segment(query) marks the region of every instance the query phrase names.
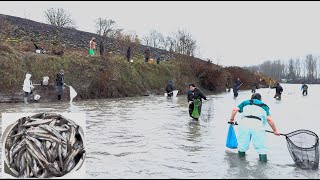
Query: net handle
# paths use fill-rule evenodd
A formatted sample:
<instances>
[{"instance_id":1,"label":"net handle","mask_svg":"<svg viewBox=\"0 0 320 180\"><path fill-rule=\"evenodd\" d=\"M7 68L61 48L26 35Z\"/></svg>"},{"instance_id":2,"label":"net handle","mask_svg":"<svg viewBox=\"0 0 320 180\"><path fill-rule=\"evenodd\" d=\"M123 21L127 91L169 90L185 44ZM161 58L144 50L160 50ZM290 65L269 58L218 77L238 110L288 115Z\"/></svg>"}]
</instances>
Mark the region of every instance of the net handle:
<instances>
[{"instance_id":1,"label":"net handle","mask_svg":"<svg viewBox=\"0 0 320 180\"><path fill-rule=\"evenodd\" d=\"M237 122L233 123L235 122L228 122L228 124L237 125L239 124ZM274 132L273 131L265 130L265 132L272 133L273 135ZM279 135L286 136L286 134L279 133L281 134Z\"/></svg>"},{"instance_id":2,"label":"net handle","mask_svg":"<svg viewBox=\"0 0 320 180\"><path fill-rule=\"evenodd\" d=\"M271 133L275 133L273 131L265 130L266 132ZM285 134L279 133L281 134L278 135L285 136L287 135Z\"/></svg>"}]
</instances>

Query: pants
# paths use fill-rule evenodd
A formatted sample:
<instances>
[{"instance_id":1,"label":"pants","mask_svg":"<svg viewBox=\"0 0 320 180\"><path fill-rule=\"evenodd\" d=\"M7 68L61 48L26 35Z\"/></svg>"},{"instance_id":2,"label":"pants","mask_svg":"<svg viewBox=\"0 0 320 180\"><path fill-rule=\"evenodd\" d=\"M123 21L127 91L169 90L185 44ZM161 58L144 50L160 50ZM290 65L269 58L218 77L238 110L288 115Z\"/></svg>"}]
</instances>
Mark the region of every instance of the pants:
<instances>
[{"instance_id":1,"label":"pants","mask_svg":"<svg viewBox=\"0 0 320 180\"><path fill-rule=\"evenodd\" d=\"M194 118L192 116L192 113L194 109L194 103L191 103L189 106L189 113L190 117ZM199 116L201 114L202 104L202 103L201 101L198 107Z\"/></svg>"},{"instance_id":2,"label":"pants","mask_svg":"<svg viewBox=\"0 0 320 180\"><path fill-rule=\"evenodd\" d=\"M28 92L24 92L24 97L29 98L30 97L30 93Z\"/></svg>"},{"instance_id":3,"label":"pants","mask_svg":"<svg viewBox=\"0 0 320 180\"><path fill-rule=\"evenodd\" d=\"M234 91L234 97L237 97L238 96L238 92L236 91Z\"/></svg>"},{"instance_id":4,"label":"pants","mask_svg":"<svg viewBox=\"0 0 320 180\"><path fill-rule=\"evenodd\" d=\"M268 150L266 146L266 133L264 127L261 122L261 121L254 119L250 119L244 118L246 119L241 119L239 122L238 131L238 150L241 152L246 152L249 148L249 147L251 140L253 144L255 149L258 154L267 154ZM252 125L251 127L250 123L258 123L262 125ZM241 123L240 121L248 121L248 123Z\"/></svg>"},{"instance_id":5,"label":"pants","mask_svg":"<svg viewBox=\"0 0 320 180\"><path fill-rule=\"evenodd\" d=\"M95 52L94 49L90 49L89 51L89 55L92 56L93 56Z\"/></svg>"},{"instance_id":6,"label":"pants","mask_svg":"<svg viewBox=\"0 0 320 180\"><path fill-rule=\"evenodd\" d=\"M252 93L256 93L256 89L252 89Z\"/></svg>"},{"instance_id":7,"label":"pants","mask_svg":"<svg viewBox=\"0 0 320 180\"><path fill-rule=\"evenodd\" d=\"M171 91L172 92L167 92L168 97L172 97L173 96L173 92Z\"/></svg>"},{"instance_id":8,"label":"pants","mask_svg":"<svg viewBox=\"0 0 320 180\"><path fill-rule=\"evenodd\" d=\"M62 86L57 86L57 90L58 100L61 100L62 99L63 91L64 87Z\"/></svg>"},{"instance_id":9,"label":"pants","mask_svg":"<svg viewBox=\"0 0 320 180\"><path fill-rule=\"evenodd\" d=\"M279 98L277 99L281 100L281 94L280 93L275 93L277 94L273 97L275 98Z\"/></svg>"},{"instance_id":10,"label":"pants","mask_svg":"<svg viewBox=\"0 0 320 180\"><path fill-rule=\"evenodd\" d=\"M303 94L302 92L303 95L307 95L307 90L303 90Z\"/></svg>"},{"instance_id":11,"label":"pants","mask_svg":"<svg viewBox=\"0 0 320 180\"><path fill-rule=\"evenodd\" d=\"M145 62L148 62L149 58L145 58Z\"/></svg>"}]
</instances>

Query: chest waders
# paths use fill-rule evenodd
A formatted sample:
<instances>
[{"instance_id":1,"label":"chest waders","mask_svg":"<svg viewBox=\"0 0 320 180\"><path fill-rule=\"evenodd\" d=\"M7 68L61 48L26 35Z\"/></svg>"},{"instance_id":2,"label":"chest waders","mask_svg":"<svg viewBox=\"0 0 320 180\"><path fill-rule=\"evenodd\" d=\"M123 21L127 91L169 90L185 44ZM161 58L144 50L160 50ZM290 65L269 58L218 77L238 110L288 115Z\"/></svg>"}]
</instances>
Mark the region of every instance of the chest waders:
<instances>
[{"instance_id":1,"label":"chest waders","mask_svg":"<svg viewBox=\"0 0 320 180\"><path fill-rule=\"evenodd\" d=\"M267 162L267 154L259 154L259 160L262 162ZM253 120L255 120L262 121L260 117L250 115L247 115L243 117L249 118ZM253 105L258 106L262 108L264 106L266 106L269 107L265 104L257 104L252 101L254 100L250 100L250 105ZM245 157L245 152L242 152L238 150L238 153L239 157ZM251 141L251 137L250 135L250 139Z\"/></svg>"},{"instance_id":2,"label":"chest waders","mask_svg":"<svg viewBox=\"0 0 320 180\"><path fill-rule=\"evenodd\" d=\"M194 119L198 119L200 116L200 112L201 114L200 109L201 103L200 99L195 99L193 103L194 104L194 108L192 114L191 115Z\"/></svg>"}]
</instances>

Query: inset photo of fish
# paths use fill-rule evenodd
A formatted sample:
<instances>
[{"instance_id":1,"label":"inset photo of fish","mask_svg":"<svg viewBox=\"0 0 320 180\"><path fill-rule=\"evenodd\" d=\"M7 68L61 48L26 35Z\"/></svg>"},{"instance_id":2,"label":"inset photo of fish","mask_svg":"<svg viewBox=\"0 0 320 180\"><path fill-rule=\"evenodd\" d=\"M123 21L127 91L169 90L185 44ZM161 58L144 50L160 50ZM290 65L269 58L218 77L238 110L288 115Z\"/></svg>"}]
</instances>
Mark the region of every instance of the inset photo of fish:
<instances>
[{"instance_id":1,"label":"inset photo of fish","mask_svg":"<svg viewBox=\"0 0 320 180\"><path fill-rule=\"evenodd\" d=\"M86 175L86 147L85 143L86 125L86 117L85 113L49 113L44 112L40 113L2 113L2 178L84 178Z\"/></svg>"}]
</instances>

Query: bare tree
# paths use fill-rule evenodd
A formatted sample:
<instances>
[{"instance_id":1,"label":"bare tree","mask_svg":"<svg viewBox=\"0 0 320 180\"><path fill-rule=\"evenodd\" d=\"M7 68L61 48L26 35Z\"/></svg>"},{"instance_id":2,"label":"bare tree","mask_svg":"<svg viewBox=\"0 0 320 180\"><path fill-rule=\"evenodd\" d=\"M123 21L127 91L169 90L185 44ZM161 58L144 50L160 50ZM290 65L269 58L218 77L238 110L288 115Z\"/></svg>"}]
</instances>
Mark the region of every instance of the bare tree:
<instances>
[{"instance_id":1,"label":"bare tree","mask_svg":"<svg viewBox=\"0 0 320 180\"><path fill-rule=\"evenodd\" d=\"M56 27L56 31L57 39L56 38L57 44L61 44L63 41L62 37L63 35L63 28L69 28L76 29L75 22L71 17L71 14L63 9L64 8L49 8L51 9L47 9L44 13L47 23Z\"/></svg>"},{"instance_id":2,"label":"bare tree","mask_svg":"<svg viewBox=\"0 0 320 180\"><path fill-rule=\"evenodd\" d=\"M305 60L305 64L307 79L309 81L313 81L315 80L316 72L316 61L312 55L313 54L308 54L310 55L307 55Z\"/></svg>"},{"instance_id":3,"label":"bare tree","mask_svg":"<svg viewBox=\"0 0 320 180\"><path fill-rule=\"evenodd\" d=\"M122 29L117 28L116 22L114 20L110 19L103 18L99 17L95 22L96 22L96 30L97 34L104 37L108 37L113 38L119 33L124 30Z\"/></svg>"},{"instance_id":4,"label":"bare tree","mask_svg":"<svg viewBox=\"0 0 320 180\"><path fill-rule=\"evenodd\" d=\"M163 35L159 32L155 30L151 30L148 35L144 36L143 39L144 45L148 46L152 46L154 48L161 48L159 47L163 46L164 39Z\"/></svg>"},{"instance_id":5,"label":"bare tree","mask_svg":"<svg viewBox=\"0 0 320 180\"><path fill-rule=\"evenodd\" d=\"M184 54L190 56L194 56L197 48L196 40L193 39L191 34L188 31L184 30L178 30L178 31L175 35L175 52L182 54Z\"/></svg>"},{"instance_id":6,"label":"bare tree","mask_svg":"<svg viewBox=\"0 0 320 180\"><path fill-rule=\"evenodd\" d=\"M301 66L300 60L298 57L295 61L296 73L296 77L299 78L301 77L301 71L302 67Z\"/></svg>"},{"instance_id":7,"label":"bare tree","mask_svg":"<svg viewBox=\"0 0 320 180\"><path fill-rule=\"evenodd\" d=\"M288 69L288 78L291 79L295 80L296 76L295 69L294 61L292 58L289 60Z\"/></svg>"},{"instance_id":8,"label":"bare tree","mask_svg":"<svg viewBox=\"0 0 320 180\"><path fill-rule=\"evenodd\" d=\"M48 9L44 12L47 23L48 23L59 28L70 27L70 28L75 27L75 21L71 18L71 14L63 9L64 8L52 8Z\"/></svg>"}]
</instances>

